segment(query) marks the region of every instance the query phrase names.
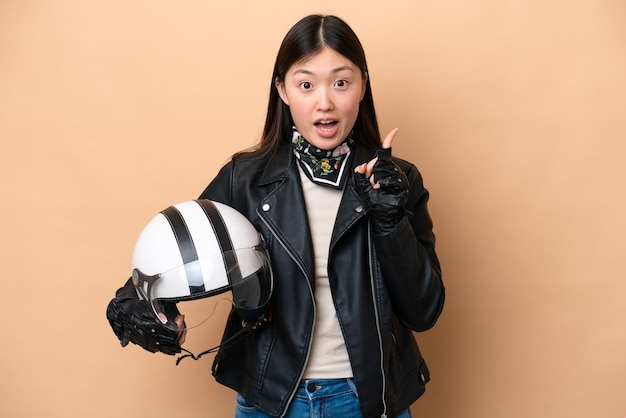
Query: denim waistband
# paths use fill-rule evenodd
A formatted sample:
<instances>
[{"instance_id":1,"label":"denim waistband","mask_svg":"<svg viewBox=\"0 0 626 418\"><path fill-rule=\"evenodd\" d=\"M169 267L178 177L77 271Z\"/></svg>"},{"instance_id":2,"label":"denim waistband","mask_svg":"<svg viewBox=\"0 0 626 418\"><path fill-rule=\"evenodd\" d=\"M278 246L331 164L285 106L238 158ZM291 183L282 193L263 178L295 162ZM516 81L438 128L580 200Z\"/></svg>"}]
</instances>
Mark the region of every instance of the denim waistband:
<instances>
[{"instance_id":1,"label":"denim waistband","mask_svg":"<svg viewBox=\"0 0 626 418\"><path fill-rule=\"evenodd\" d=\"M312 399L316 398L332 396L344 393L351 392L357 395L356 386L353 378L341 378L339 379L310 379L302 380L299 385L296 394L297 397Z\"/></svg>"}]
</instances>

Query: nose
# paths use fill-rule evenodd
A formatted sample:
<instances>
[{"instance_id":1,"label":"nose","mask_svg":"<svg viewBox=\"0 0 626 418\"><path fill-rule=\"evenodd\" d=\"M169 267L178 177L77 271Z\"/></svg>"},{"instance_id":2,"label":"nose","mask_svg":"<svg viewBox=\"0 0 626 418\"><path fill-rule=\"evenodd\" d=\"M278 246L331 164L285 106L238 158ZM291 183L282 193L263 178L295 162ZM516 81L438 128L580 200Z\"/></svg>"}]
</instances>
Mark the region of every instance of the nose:
<instances>
[{"instance_id":1,"label":"nose","mask_svg":"<svg viewBox=\"0 0 626 418\"><path fill-rule=\"evenodd\" d=\"M331 92L327 89L319 89L318 92L317 111L324 112L332 110L334 107L334 105Z\"/></svg>"}]
</instances>

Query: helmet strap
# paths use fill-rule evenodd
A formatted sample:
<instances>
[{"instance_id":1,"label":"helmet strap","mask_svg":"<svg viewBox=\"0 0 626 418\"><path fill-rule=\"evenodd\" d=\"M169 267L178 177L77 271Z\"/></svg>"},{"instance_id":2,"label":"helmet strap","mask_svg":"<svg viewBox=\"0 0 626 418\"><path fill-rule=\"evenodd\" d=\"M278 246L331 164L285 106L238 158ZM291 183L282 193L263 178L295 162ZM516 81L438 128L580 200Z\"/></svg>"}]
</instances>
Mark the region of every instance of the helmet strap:
<instances>
[{"instance_id":1,"label":"helmet strap","mask_svg":"<svg viewBox=\"0 0 626 418\"><path fill-rule=\"evenodd\" d=\"M221 344L212 348L206 350L195 356L192 352L181 347L181 350L188 353L179 357L176 361L176 365L179 365L182 359L189 357L193 358L194 360L198 360L204 355L216 352L221 348L225 348L234 344L240 341L250 333L254 331L270 319L264 315L263 315L254 322L247 323L242 329L238 331Z\"/></svg>"}]
</instances>

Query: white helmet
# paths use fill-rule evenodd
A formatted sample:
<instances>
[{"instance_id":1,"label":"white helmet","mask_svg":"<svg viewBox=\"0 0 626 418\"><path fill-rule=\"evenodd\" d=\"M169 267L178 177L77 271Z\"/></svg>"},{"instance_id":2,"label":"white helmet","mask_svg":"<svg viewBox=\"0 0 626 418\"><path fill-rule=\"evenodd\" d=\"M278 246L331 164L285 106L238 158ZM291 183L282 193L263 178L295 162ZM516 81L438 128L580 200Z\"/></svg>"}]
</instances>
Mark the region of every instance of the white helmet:
<instances>
[{"instance_id":1,"label":"white helmet","mask_svg":"<svg viewBox=\"0 0 626 418\"><path fill-rule=\"evenodd\" d=\"M220 203L202 199L179 203L162 211L147 224L136 242L132 262L133 271L132 280L140 298L149 302L156 316L165 324L165 319L159 317L159 301L184 301L209 297L232 290L233 306L244 319L256 319L264 313L268 301L272 294L273 280L269 259L261 236L247 219L233 208Z\"/></svg>"}]
</instances>

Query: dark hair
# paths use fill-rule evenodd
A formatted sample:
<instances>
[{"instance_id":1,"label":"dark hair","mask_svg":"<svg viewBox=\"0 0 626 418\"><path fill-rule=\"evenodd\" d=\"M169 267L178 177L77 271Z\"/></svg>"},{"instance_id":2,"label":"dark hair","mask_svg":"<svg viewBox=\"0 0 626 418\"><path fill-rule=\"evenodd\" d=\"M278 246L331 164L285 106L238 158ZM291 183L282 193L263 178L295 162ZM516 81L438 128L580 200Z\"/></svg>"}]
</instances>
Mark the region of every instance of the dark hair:
<instances>
[{"instance_id":1,"label":"dark hair","mask_svg":"<svg viewBox=\"0 0 626 418\"><path fill-rule=\"evenodd\" d=\"M276 60L271 81L268 108L262 136L257 147L264 156L272 154L290 139L292 124L289 108L280 98L276 85L276 81L283 82L286 74L293 64L313 56L325 47L329 47L350 60L361 70L363 77L367 77L364 96L360 104L357 118L353 130L355 139L360 143L373 150L379 148L381 143L379 130L374 106L366 60L364 51L358 38L348 24L338 17L321 15L310 15L297 22L287 33L280 47Z\"/></svg>"}]
</instances>

